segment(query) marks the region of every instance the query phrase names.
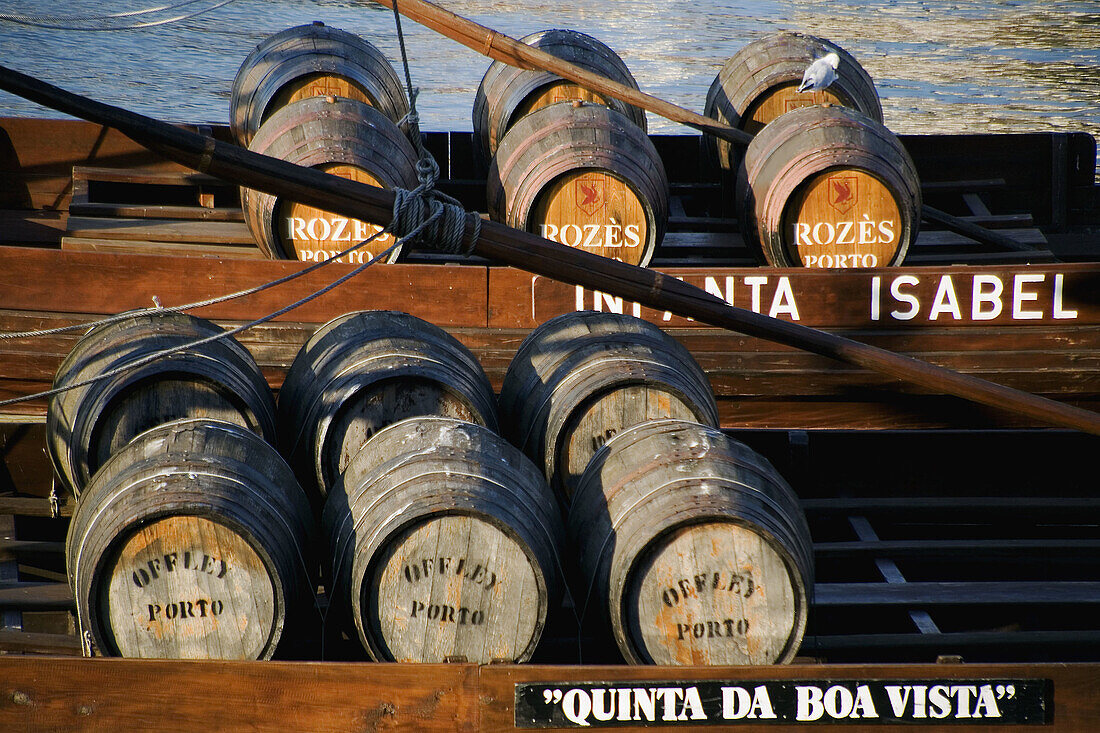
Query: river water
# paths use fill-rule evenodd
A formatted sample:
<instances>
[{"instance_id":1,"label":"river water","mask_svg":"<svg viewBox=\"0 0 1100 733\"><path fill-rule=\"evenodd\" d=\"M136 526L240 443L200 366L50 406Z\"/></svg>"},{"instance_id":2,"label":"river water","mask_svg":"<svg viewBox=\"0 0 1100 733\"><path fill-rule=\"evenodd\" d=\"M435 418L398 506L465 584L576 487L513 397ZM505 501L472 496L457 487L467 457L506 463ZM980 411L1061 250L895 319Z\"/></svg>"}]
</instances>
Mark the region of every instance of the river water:
<instances>
[{"instance_id":1,"label":"river water","mask_svg":"<svg viewBox=\"0 0 1100 733\"><path fill-rule=\"evenodd\" d=\"M882 100L886 125L897 133L1083 131L1100 136L1100 2L1096 0L825 0L607 0L566 3L532 0L448 0L445 7L515 37L552 27L576 29L597 37L619 52L643 90L701 112L707 89L724 60L750 41L782 29L823 36L850 51L873 77ZM365 36L395 62L399 57L392 13L368 0L238 0L202 15L156 28L94 32L35 28L0 20L0 63L103 101L172 121L225 123L228 118L230 84L242 60L265 36L290 26L317 20ZM471 130L470 112L475 91L490 61L406 19L404 26L414 82L422 88L418 104L425 130ZM0 0L0 14L98 15L170 4L179 0ZM59 116L16 97L0 92L0 115ZM689 130L650 115L651 132L685 132ZM210 7L216 0L192 0L183 10Z\"/></svg>"}]
</instances>

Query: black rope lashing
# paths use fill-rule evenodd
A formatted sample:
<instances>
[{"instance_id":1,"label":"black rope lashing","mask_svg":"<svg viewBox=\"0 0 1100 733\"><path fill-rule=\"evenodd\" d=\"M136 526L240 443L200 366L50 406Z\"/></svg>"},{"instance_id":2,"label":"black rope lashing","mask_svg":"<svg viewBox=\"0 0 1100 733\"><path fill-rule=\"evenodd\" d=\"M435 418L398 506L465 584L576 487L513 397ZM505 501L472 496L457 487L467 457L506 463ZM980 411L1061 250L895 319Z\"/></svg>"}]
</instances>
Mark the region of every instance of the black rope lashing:
<instances>
[{"instance_id":1,"label":"black rope lashing","mask_svg":"<svg viewBox=\"0 0 1100 733\"><path fill-rule=\"evenodd\" d=\"M410 238L410 242L435 249L444 253L468 255L472 252L480 234L481 218L474 212L467 212L457 200L438 191L426 190L421 186L412 190L394 189L395 197L392 221L389 228L396 237L405 238L420 227L420 233ZM466 236L468 223L470 227L470 236Z\"/></svg>"}]
</instances>

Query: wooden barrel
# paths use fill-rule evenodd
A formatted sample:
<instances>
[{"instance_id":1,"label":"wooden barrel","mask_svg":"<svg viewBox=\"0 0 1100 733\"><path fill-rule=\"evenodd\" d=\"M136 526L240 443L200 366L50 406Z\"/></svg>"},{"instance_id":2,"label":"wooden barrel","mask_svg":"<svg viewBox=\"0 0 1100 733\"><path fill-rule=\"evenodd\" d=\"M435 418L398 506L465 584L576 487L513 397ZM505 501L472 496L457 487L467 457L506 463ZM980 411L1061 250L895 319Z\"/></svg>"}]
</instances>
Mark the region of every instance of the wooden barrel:
<instances>
[{"instance_id":1,"label":"wooden barrel","mask_svg":"<svg viewBox=\"0 0 1100 733\"><path fill-rule=\"evenodd\" d=\"M616 643L628 661L636 664L717 665L771 664L791 661L802 641L813 584L813 556L809 531L797 496L766 459L714 428L677 420L660 420L640 424L617 435L596 454L578 484L567 520L570 539L577 549L585 587L592 588L588 608L605 606Z\"/></svg>"},{"instance_id":2,"label":"wooden barrel","mask_svg":"<svg viewBox=\"0 0 1100 733\"><path fill-rule=\"evenodd\" d=\"M320 327L302 347L291 366L278 396L278 421L283 450L305 489L322 498L365 442L381 428L405 418L427 415L455 417L497 430L495 399L490 383L476 358L468 349L441 328L406 313L391 311L368 311L345 314Z\"/></svg>"},{"instance_id":3,"label":"wooden barrel","mask_svg":"<svg viewBox=\"0 0 1100 733\"><path fill-rule=\"evenodd\" d=\"M489 163L505 134L520 118L540 108L562 101L581 100L610 107L625 115L644 132L647 128L645 111L615 99L602 96L545 71L519 69L495 60L487 70L476 93L473 109L473 139L476 159ZM537 32L523 37L521 41L580 67L635 89L639 86L623 61L612 49L593 37L573 30L554 29Z\"/></svg>"},{"instance_id":4,"label":"wooden barrel","mask_svg":"<svg viewBox=\"0 0 1100 733\"><path fill-rule=\"evenodd\" d=\"M563 314L540 325L521 344L506 373L499 398L500 415L505 435L543 469L550 485L566 505L591 457L610 437L632 425L652 419L676 417L718 426L716 402L705 374L683 346L654 325L634 317L614 313L580 312Z\"/></svg>"},{"instance_id":5,"label":"wooden barrel","mask_svg":"<svg viewBox=\"0 0 1100 733\"><path fill-rule=\"evenodd\" d=\"M47 413L47 447L56 472L65 487L77 495L104 462L135 436L159 424L186 417L203 417L231 422L253 431L272 443L275 439L275 404L269 387L250 353L233 338L225 337L131 368L126 367L156 353L223 333L222 329L211 322L186 314L146 311L119 322L98 326L86 333L60 365L53 386L57 389L94 379L98 380L60 393L50 398ZM126 369L109 377L100 378L117 369Z\"/></svg>"},{"instance_id":6,"label":"wooden barrel","mask_svg":"<svg viewBox=\"0 0 1100 733\"><path fill-rule=\"evenodd\" d=\"M735 203L740 213L741 231L747 244L760 248L758 252L770 265L839 268L899 265L918 234L922 201L920 185L914 163L898 139L884 126L851 109L834 106L817 106L794 110L774 120L749 144L737 181Z\"/></svg>"},{"instance_id":7,"label":"wooden barrel","mask_svg":"<svg viewBox=\"0 0 1100 733\"><path fill-rule=\"evenodd\" d=\"M415 188L418 184L416 170L417 154L412 145L395 125L376 110L361 102L333 97L313 97L297 101L282 108L263 124L250 144L250 150L363 183L385 188ZM268 257L315 261L325 259L378 232L380 227L248 188L241 187L241 199L245 220L258 246ZM393 235L387 234L345 257L350 264L362 264L394 243ZM385 261L394 262L400 254L400 248L389 255Z\"/></svg>"},{"instance_id":8,"label":"wooden barrel","mask_svg":"<svg viewBox=\"0 0 1100 733\"><path fill-rule=\"evenodd\" d=\"M230 124L233 135L240 145L247 147L259 128L276 111L296 100L318 96L333 96L356 100L374 107L394 123L400 122L408 113L408 104L399 78L383 54L369 42L354 34L316 22L290 28L269 36L248 55L236 75L231 88Z\"/></svg>"},{"instance_id":9,"label":"wooden barrel","mask_svg":"<svg viewBox=\"0 0 1100 733\"><path fill-rule=\"evenodd\" d=\"M828 40L800 33L780 32L749 43L726 61L709 88L704 109L704 114L755 135L775 118L794 109L812 105L829 104L850 107L881 123L883 119L880 101L872 79L854 57L842 48ZM840 58L836 80L825 89L798 93L798 89L807 65L829 53L836 53ZM740 157L740 148L705 134L702 139L709 158L725 169L736 171Z\"/></svg>"},{"instance_id":10,"label":"wooden barrel","mask_svg":"<svg viewBox=\"0 0 1100 733\"><path fill-rule=\"evenodd\" d=\"M490 166L487 191L490 216L498 221L592 253L643 266L648 263L666 230L668 215L668 181L661 160L648 136L627 117L607 107L575 101L554 104L535 111L519 120L505 135Z\"/></svg>"},{"instance_id":11,"label":"wooden barrel","mask_svg":"<svg viewBox=\"0 0 1100 733\"><path fill-rule=\"evenodd\" d=\"M324 531L330 542L332 608L352 617L363 647L377 661L437 662L461 660L480 663L526 661L534 651L545 623L547 610L557 604L561 582L559 553L564 532L559 511L539 471L518 450L484 427L451 418L423 417L407 419L379 431L354 457L328 497L323 514Z\"/></svg>"},{"instance_id":12,"label":"wooden barrel","mask_svg":"<svg viewBox=\"0 0 1100 733\"><path fill-rule=\"evenodd\" d=\"M89 632L96 651L105 656L163 658L267 659L272 655L286 626L312 598L310 543L313 519L311 509L288 466L271 446L251 432L230 423L191 418L164 424L138 436L106 462L80 497L70 525L66 546L69 583L74 592L81 632Z\"/></svg>"}]
</instances>

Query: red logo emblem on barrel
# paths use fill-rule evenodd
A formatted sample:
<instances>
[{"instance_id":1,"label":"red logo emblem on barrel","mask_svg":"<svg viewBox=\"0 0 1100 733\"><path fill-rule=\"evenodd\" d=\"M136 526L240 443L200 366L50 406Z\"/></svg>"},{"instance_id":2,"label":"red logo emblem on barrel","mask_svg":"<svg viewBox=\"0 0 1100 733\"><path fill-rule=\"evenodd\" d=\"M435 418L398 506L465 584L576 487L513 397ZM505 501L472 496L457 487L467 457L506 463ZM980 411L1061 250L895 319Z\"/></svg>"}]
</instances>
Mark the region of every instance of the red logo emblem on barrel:
<instances>
[{"instance_id":1,"label":"red logo emblem on barrel","mask_svg":"<svg viewBox=\"0 0 1100 733\"><path fill-rule=\"evenodd\" d=\"M577 207L586 214L592 216L606 205L606 197L603 180L579 179L574 182Z\"/></svg>"},{"instance_id":2,"label":"red logo emblem on barrel","mask_svg":"<svg viewBox=\"0 0 1100 733\"><path fill-rule=\"evenodd\" d=\"M828 201L832 207L842 214L848 213L858 201L858 179L854 176L833 176L828 179Z\"/></svg>"}]
</instances>

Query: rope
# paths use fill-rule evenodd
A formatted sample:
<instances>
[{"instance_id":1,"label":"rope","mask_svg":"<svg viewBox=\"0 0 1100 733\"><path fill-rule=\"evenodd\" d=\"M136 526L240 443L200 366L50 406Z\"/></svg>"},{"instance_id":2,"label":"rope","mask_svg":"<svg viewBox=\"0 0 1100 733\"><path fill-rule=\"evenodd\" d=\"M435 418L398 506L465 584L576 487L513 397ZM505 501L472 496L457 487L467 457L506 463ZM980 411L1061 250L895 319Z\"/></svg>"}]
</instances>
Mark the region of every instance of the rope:
<instances>
[{"instance_id":1,"label":"rope","mask_svg":"<svg viewBox=\"0 0 1100 733\"><path fill-rule=\"evenodd\" d=\"M439 223L425 231L415 243L426 245L448 254L471 254L480 234L481 219L475 212L466 212L457 200L433 189L440 175L439 165L423 143L416 102L420 89L413 86L397 0L393 0L392 6L410 110L400 122L407 125L408 135L419 155L416 166L419 186L411 191L398 189L394 207L393 231L396 235L408 231L427 217ZM471 237L464 241L463 234L467 225L471 228Z\"/></svg>"},{"instance_id":2,"label":"rope","mask_svg":"<svg viewBox=\"0 0 1100 733\"><path fill-rule=\"evenodd\" d=\"M236 0L219 0L209 7L186 13L165 19L130 23L126 25L108 25L112 21L119 19L136 18L175 10L207 0L183 0L174 4L134 11L95 15L52 15L9 13L0 13L0 21L7 21L27 26L58 30L85 31L107 31L130 30L159 26L186 20L222 7ZM72 23L88 23L93 25L69 25Z\"/></svg>"}]
</instances>

